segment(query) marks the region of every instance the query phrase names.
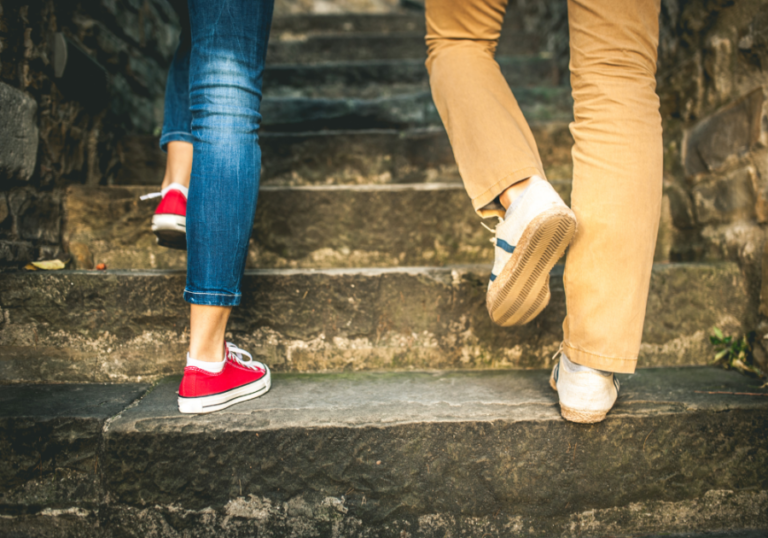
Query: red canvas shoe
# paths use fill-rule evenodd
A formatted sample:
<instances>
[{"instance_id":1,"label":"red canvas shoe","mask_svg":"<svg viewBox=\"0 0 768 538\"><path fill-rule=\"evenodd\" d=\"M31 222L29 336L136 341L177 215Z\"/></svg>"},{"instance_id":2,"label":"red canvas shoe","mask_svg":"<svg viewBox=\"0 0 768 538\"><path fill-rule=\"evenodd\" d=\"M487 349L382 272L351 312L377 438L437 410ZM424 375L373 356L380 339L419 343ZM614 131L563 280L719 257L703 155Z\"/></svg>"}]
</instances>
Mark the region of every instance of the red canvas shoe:
<instances>
[{"instance_id":1,"label":"red canvas shoe","mask_svg":"<svg viewBox=\"0 0 768 538\"><path fill-rule=\"evenodd\" d=\"M151 228L157 237L157 243L162 246L184 250L186 249L186 210L188 189L177 183L173 183L158 193L154 193L142 196L142 200L158 197L162 197L153 217Z\"/></svg>"},{"instance_id":2,"label":"red canvas shoe","mask_svg":"<svg viewBox=\"0 0 768 538\"><path fill-rule=\"evenodd\" d=\"M223 369L217 373L212 373L190 365L185 368L179 391L178 405L181 413L207 413L220 410L235 404L261 396L271 388L271 378L269 368L260 362L254 361L249 353L228 342L225 347L225 361ZM248 355L249 361L242 360L244 355Z\"/></svg>"}]
</instances>

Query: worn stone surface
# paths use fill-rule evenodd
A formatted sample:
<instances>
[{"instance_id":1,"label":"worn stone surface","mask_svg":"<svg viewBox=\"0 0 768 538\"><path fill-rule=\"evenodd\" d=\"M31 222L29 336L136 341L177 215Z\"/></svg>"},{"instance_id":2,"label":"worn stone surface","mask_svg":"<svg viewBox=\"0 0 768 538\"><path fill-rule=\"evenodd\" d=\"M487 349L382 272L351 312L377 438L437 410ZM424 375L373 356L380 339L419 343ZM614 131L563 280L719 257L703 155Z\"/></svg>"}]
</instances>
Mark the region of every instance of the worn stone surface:
<instances>
[{"instance_id":1,"label":"worn stone surface","mask_svg":"<svg viewBox=\"0 0 768 538\"><path fill-rule=\"evenodd\" d=\"M34 245L30 242L26 241L12 241L0 240L0 265L11 265L24 264L36 258Z\"/></svg>"},{"instance_id":2,"label":"worn stone surface","mask_svg":"<svg viewBox=\"0 0 768 538\"><path fill-rule=\"evenodd\" d=\"M340 97L373 98L429 90L428 76L423 60L376 60L355 62L336 62L328 64L296 65L267 65L264 74L264 97L289 97L330 98ZM558 81L557 67L553 59L531 56L514 58L498 58L502 73L510 86L523 88L555 86Z\"/></svg>"},{"instance_id":3,"label":"worn stone surface","mask_svg":"<svg viewBox=\"0 0 768 538\"><path fill-rule=\"evenodd\" d=\"M324 130L401 129L442 125L430 92L419 92L372 99L339 98L333 99L290 98L264 98L261 107L263 130L296 132ZM538 87L513 89L516 99L527 119L531 121L570 121L572 117L572 103L569 89Z\"/></svg>"},{"instance_id":4,"label":"worn stone surface","mask_svg":"<svg viewBox=\"0 0 768 538\"><path fill-rule=\"evenodd\" d=\"M768 240L764 244L761 261L761 281L760 302L759 311L763 316L768 317Z\"/></svg>"},{"instance_id":5,"label":"worn stone surface","mask_svg":"<svg viewBox=\"0 0 768 538\"><path fill-rule=\"evenodd\" d=\"M261 184L295 186L311 185L376 184L461 181L446 132L439 126L401 131L393 130L374 130L286 133L265 132L260 135L263 159ZM531 125L548 178L552 180L566 180L572 177L571 149L573 142L566 122L544 122ZM130 145L125 158L140 163L121 171L113 184L159 185L164 171L165 156L159 148L154 140Z\"/></svg>"},{"instance_id":6,"label":"worn stone surface","mask_svg":"<svg viewBox=\"0 0 768 538\"><path fill-rule=\"evenodd\" d=\"M150 514L177 532L199 521L193 514L209 509L210 522L244 519L261 533L284 536L301 520L308 535L350 535L397 536L403 530L428 537L450 532L481 530L491 535L583 536L643 531L713 529L723 524L738 528L766 526L767 497L766 398L696 393L697 391L752 392L750 379L710 368L642 371L624 380L624 394L607 420L599 426L573 425L560 419L555 394L547 385L548 372L405 374L276 377L271 394L214 416L181 417L175 408L176 382L164 383L108 426L105 448L105 487L114 503ZM709 518L680 516L693 513L709 504ZM166 507L173 504L192 519L172 516ZM739 510L728 500L749 499ZM141 526L140 516L129 520Z\"/></svg>"},{"instance_id":7,"label":"worn stone surface","mask_svg":"<svg viewBox=\"0 0 768 538\"><path fill-rule=\"evenodd\" d=\"M533 323L511 330L492 325L484 304L489 271L488 266L433 268L247 271L243 281L242 305L233 312L227 337L276 370L298 372L379 369L508 368L547 367L562 338L561 324L566 311L560 271L553 272L551 303ZM0 303L5 321L0 332L0 380L7 383L32 382L120 382L152 379L181 370L188 340L188 308L181 298L185 279L182 273L128 271L86 272L61 271L54 274L7 274L0 282ZM743 332L750 314L745 281L735 264L668 264L654 267L640 362L644 367L706 364L712 355L707 333L714 324L729 333Z\"/></svg>"},{"instance_id":8,"label":"worn stone surface","mask_svg":"<svg viewBox=\"0 0 768 538\"><path fill-rule=\"evenodd\" d=\"M481 220L474 212L461 183L428 183L424 184L302 187L261 187L251 245L247 263L248 268L281 268L380 267L424 265L437 266L461 263L492 263L493 250L489 243L492 236L481 224ZM92 268L93 263L103 262L113 269L184 269L187 253L158 246L149 225L158 200L140 201L140 195L155 189L132 187L70 187L65 198L66 222L65 239L81 268ZM570 182L554 182L566 202L570 197Z\"/></svg>"},{"instance_id":9,"label":"worn stone surface","mask_svg":"<svg viewBox=\"0 0 768 538\"><path fill-rule=\"evenodd\" d=\"M181 536L348 536L377 537L466 535L471 536L644 536L673 533L692 538L702 532L741 529L735 536L752 538L757 530L768 528L766 397L730 394L755 391L749 378L711 368L645 370L622 378L623 394L604 424L590 426L570 424L559 418L556 395L547 384L548 371L302 375L275 375L273 388L266 396L209 416L181 416L176 409L177 377L165 379L134 405L128 405L142 387L15 387L3 393L3 417L21 417L33 424L70 417L106 421L96 434L104 441L97 455L100 478L99 504L44 502L21 511L0 505L0 532L5 536L174 537ZM61 422L54 433L45 433L40 442L78 438L78 424Z\"/></svg>"},{"instance_id":10,"label":"worn stone surface","mask_svg":"<svg viewBox=\"0 0 768 538\"><path fill-rule=\"evenodd\" d=\"M686 173L692 175L718 170L726 164L730 158L746 153L759 140L764 96L762 88L758 88L732 104L704 120L693 129L686 139L686 149L684 158Z\"/></svg>"},{"instance_id":11,"label":"worn stone surface","mask_svg":"<svg viewBox=\"0 0 768 538\"><path fill-rule=\"evenodd\" d=\"M274 8L274 12L276 17L298 14L305 14L309 13L327 16L331 14L343 14L345 18L352 14L378 14L389 15L402 11L399 0L280 0L276 0Z\"/></svg>"},{"instance_id":12,"label":"worn stone surface","mask_svg":"<svg viewBox=\"0 0 768 538\"><path fill-rule=\"evenodd\" d=\"M36 114L37 110L37 103L32 97L0 81L0 181L15 180L28 181L34 172L37 160L38 140L38 131Z\"/></svg>"},{"instance_id":13,"label":"worn stone surface","mask_svg":"<svg viewBox=\"0 0 768 538\"><path fill-rule=\"evenodd\" d=\"M408 59L426 60L426 45L424 39L424 31L416 32L397 32L382 34L367 33L363 34L311 35L301 36L295 39L279 39L270 41L267 52L267 62L274 64L306 64L326 62L375 60ZM515 56L539 53L543 48L542 36L520 32L508 32L502 34L497 51L497 56Z\"/></svg>"},{"instance_id":14,"label":"worn stone surface","mask_svg":"<svg viewBox=\"0 0 768 538\"><path fill-rule=\"evenodd\" d=\"M274 41L294 41L310 35L327 34L363 34L367 33L380 34L409 32L411 33L425 31L425 20L424 13L410 10L386 13L358 13L351 11L340 13L325 13L320 16L314 13L289 13L287 17L281 14L278 7L281 2L277 1L269 38Z\"/></svg>"},{"instance_id":15,"label":"worn stone surface","mask_svg":"<svg viewBox=\"0 0 768 538\"><path fill-rule=\"evenodd\" d=\"M755 167L744 167L722 177L717 177L709 181L697 184L692 190L697 222L703 225L723 223L738 220L754 220L756 196L754 190L757 173Z\"/></svg>"},{"instance_id":16,"label":"worn stone surface","mask_svg":"<svg viewBox=\"0 0 768 538\"><path fill-rule=\"evenodd\" d=\"M148 389L146 385L129 384L125 385L45 385L4 387L0 393L0 451L4 455L0 460L0 513L4 515L36 513L42 510L91 509L97 506L102 496L100 486L100 453L102 428L106 419L114 416Z\"/></svg>"}]
</instances>

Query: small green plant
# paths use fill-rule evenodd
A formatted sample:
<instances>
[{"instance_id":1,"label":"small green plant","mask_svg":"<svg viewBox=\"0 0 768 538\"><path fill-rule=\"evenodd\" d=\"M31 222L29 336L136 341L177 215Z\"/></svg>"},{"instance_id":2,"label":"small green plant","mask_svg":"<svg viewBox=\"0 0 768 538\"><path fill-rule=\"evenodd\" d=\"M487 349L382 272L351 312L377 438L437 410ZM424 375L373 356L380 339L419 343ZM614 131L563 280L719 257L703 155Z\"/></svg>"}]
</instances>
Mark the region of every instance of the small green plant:
<instances>
[{"instance_id":1,"label":"small green plant","mask_svg":"<svg viewBox=\"0 0 768 538\"><path fill-rule=\"evenodd\" d=\"M765 375L756 365L754 361L753 348L755 337L755 333L751 332L739 338L735 338L731 336L725 336L721 330L717 327L712 327L713 333L710 337L710 342L715 348L716 353L713 362L727 369L733 369L760 377Z\"/></svg>"}]
</instances>

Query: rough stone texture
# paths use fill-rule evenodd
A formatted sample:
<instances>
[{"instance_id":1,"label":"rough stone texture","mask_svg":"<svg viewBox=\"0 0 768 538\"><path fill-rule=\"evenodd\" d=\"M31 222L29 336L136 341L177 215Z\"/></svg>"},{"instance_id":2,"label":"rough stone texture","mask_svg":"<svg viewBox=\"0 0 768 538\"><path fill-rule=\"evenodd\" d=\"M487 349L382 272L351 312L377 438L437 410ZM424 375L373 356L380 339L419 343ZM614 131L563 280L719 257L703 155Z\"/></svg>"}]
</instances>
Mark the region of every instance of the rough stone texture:
<instances>
[{"instance_id":1,"label":"rough stone texture","mask_svg":"<svg viewBox=\"0 0 768 538\"><path fill-rule=\"evenodd\" d=\"M26 263L35 259L35 249L32 243L24 241L10 241L0 240L0 265L13 265L21 263Z\"/></svg>"},{"instance_id":2,"label":"rough stone texture","mask_svg":"<svg viewBox=\"0 0 768 538\"><path fill-rule=\"evenodd\" d=\"M400 0L278 0L274 4L275 17L298 14L300 15L309 13L325 15L332 14L344 14L347 18L349 13L369 14L373 13L387 15L400 11Z\"/></svg>"},{"instance_id":3,"label":"rough stone texture","mask_svg":"<svg viewBox=\"0 0 768 538\"><path fill-rule=\"evenodd\" d=\"M32 97L0 81L0 181L17 180L28 181L34 172L36 164L38 144L38 130L36 120L37 103Z\"/></svg>"},{"instance_id":4,"label":"rough stone texture","mask_svg":"<svg viewBox=\"0 0 768 538\"><path fill-rule=\"evenodd\" d=\"M312 35L337 33L338 34L363 34L368 33L381 34L425 31L425 17L423 12L406 10L387 13L356 13L351 10L341 13L327 13L320 15L313 13L295 13L285 16L279 12L280 0L275 5L275 10L270 33L270 39L274 41L293 41Z\"/></svg>"},{"instance_id":5,"label":"rough stone texture","mask_svg":"<svg viewBox=\"0 0 768 538\"><path fill-rule=\"evenodd\" d=\"M261 108L263 129L270 131L293 132L326 130L369 129L404 129L429 126L438 126L442 124L429 91L370 99L356 99L264 98ZM515 88L515 97L527 119L534 122L553 121L570 121L572 117L572 101L568 88Z\"/></svg>"},{"instance_id":6,"label":"rough stone texture","mask_svg":"<svg viewBox=\"0 0 768 538\"><path fill-rule=\"evenodd\" d=\"M397 32L382 34L367 33L363 34L345 34L331 35L325 34L299 36L292 39L276 39L269 43L266 62L274 64L306 64L326 62L404 59L426 60L426 48L423 30L416 32ZM501 35L497 52L497 56L512 56L537 54L543 49L542 36L520 32L507 32Z\"/></svg>"},{"instance_id":7,"label":"rough stone texture","mask_svg":"<svg viewBox=\"0 0 768 538\"><path fill-rule=\"evenodd\" d=\"M493 263L493 249L489 243L492 236L481 224L481 220L474 211L461 184L428 183L411 185L380 185L304 187L261 187L247 268L292 268L379 267L424 265L437 266L461 263ZM104 262L110 269L184 269L187 253L158 246L150 229L150 222L158 200L141 201L139 196L154 189L135 187L70 187L65 198L66 223L65 242L81 268L92 268L94 263ZM570 182L555 182L565 201L570 199Z\"/></svg>"},{"instance_id":8,"label":"rough stone texture","mask_svg":"<svg viewBox=\"0 0 768 538\"><path fill-rule=\"evenodd\" d=\"M566 312L560 272L552 274L552 302L532 324L511 330L492 325L484 304L489 273L486 265L442 268L247 271L243 281L243 304L233 312L227 336L277 371L330 371L376 369L528 368L547 367L562 338L561 323ZM0 281L0 302L5 320L0 332L0 381L7 383L32 382L120 382L152 379L181 370L188 340L188 308L182 299L184 274L160 272L61 272L54 274L10 274ZM729 333L743 332L749 320L749 306L744 279L735 264L668 264L654 267L640 362L643 367L706 364L712 357L707 331L715 324Z\"/></svg>"},{"instance_id":9,"label":"rough stone texture","mask_svg":"<svg viewBox=\"0 0 768 538\"><path fill-rule=\"evenodd\" d=\"M749 378L711 368L645 370L622 378L623 394L604 424L589 426L567 423L559 417L556 394L547 385L548 371L305 375L276 375L271 393L214 415L181 416L176 409L177 377L164 380L135 404L125 408L141 388L98 387L16 388L3 394L3 416L44 428L51 416L60 423L54 433L45 433L40 442L78 438L79 424L64 421L82 417L105 424L94 433L104 441L96 456L100 475L99 504L44 502L22 511L0 505L0 534L28 536L222 536L226 537L259 536L570 536L642 535L768 528L767 397L726 394L755 391ZM91 402L110 400L110 404L94 410ZM10 462L24 461L24 454L11 453Z\"/></svg>"},{"instance_id":10,"label":"rough stone texture","mask_svg":"<svg viewBox=\"0 0 768 538\"><path fill-rule=\"evenodd\" d=\"M0 394L0 451L4 455L0 460L0 512L4 515L18 515L38 512L43 509L51 511L79 508L85 510L97 507L102 496L100 485L100 460L102 428L107 419L114 416L147 390L148 386L132 384L128 385L45 385L4 387Z\"/></svg>"},{"instance_id":11,"label":"rough stone texture","mask_svg":"<svg viewBox=\"0 0 768 538\"><path fill-rule=\"evenodd\" d=\"M263 158L261 184L290 186L407 183L461 181L446 132L440 126L402 131L391 130L335 131L328 132L278 133L264 132L260 136ZM566 180L572 177L571 149L573 141L566 122L544 122L531 125L549 180ZM144 139L132 143L126 158L136 164L119 175L113 184L160 185L164 170L165 156L154 141Z\"/></svg>"},{"instance_id":12,"label":"rough stone texture","mask_svg":"<svg viewBox=\"0 0 768 538\"><path fill-rule=\"evenodd\" d=\"M373 98L429 90L428 76L423 60L376 60L357 62L336 62L329 64L297 65L267 65L264 74L264 95L268 97L283 97L334 98L338 97ZM498 58L502 73L510 86L525 88L554 86L558 83L557 66L551 58L532 57Z\"/></svg>"},{"instance_id":13,"label":"rough stone texture","mask_svg":"<svg viewBox=\"0 0 768 538\"><path fill-rule=\"evenodd\" d=\"M762 0L740 0L736 2L697 0L688 1L666 0L662 4L657 86L664 120L665 178L674 226L669 258L676 261L727 259L739 261L749 281L750 307L756 315L761 278L760 255L765 235L758 224L768 222L768 192L766 188L768 129L767 112L768 72L765 53L764 23L768 18L768 8Z\"/></svg>"},{"instance_id":14,"label":"rough stone texture","mask_svg":"<svg viewBox=\"0 0 768 538\"><path fill-rule=\"evenodd\" d=\"M760 298L760 304L759 311L761 315L768 317L768 240L764 244L761 263L762 269L761 287Z\"/></svg>"},{"instance_id":15,"label":"rough stone texture","mask_svg":"<svg viewBox=\"0 0 768 538\"><path fill-rule=\"evenodd\" d=\"M755 220L755 199L754 186L757 173L754 167L738 169L724 177L718 177L708 182L700 183L693 188L693 196L697 222L704 225L731 222L737 220Z\"/></svg>"},{"instance_id":16,"label":"rough stone texture","mask_svg":"<svg viewBox=\"0 0 768 538\"><path fill-rule=\"evenodd\" d=\"M166 70L176 46L178 27L176 16L166 0L99 0L83 2L56 2L52 0L4 0L0 16L0 197L7 198L11 217L0 227L0 266L19 265L35 259L52 257L61 253L61 190L70 183L98 184L113 177L119 169L125 154L121 152L120 138L128 131L152 133L160 123ZM105 69L109 79L109 99L84 99L88 92L76 84L68 86L54 76L50 44L55 33L61 33ZM23 215L15 211L12 203L22 190L27 203L14 206L24 208ZM14 104L8 109L10 96L15 96ZM28 186L21 189L23 179Z\"/></svg>"},{"instance_id":17,"label":"rough stone texture","mask_svg":"<svg viewBox=\"0 0 768 538\"><path fill-rule=\"evenodd\" d=\"M687 137L684 158L686 174L693 175L719 170L732 158L748 152L760 137L762 112L764 96L762 88L758 88L729 106L709 117L696 126Z\"/></svg>"}]
</instances>

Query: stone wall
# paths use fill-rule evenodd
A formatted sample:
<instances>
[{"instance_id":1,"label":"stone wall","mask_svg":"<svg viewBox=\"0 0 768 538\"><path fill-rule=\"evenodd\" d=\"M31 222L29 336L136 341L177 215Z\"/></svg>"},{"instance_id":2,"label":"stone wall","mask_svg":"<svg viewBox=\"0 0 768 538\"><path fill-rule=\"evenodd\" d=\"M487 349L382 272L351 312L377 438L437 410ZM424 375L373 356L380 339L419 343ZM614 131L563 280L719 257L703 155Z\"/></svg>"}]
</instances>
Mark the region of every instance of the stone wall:
<instances>
[{"instance_id":1,"label":"stone wall","mask_svg":"<svg viewBox=\"0 0 768 538\"><path fill-rule=\"evenodd\" d=\"M126 133L157 133L162 119L162 97L167 67L175 49L179 30L176 16L167 0L84 0L77 2L59 2L51 0L4 0L0 6L0 266L17 266L29 260L50 258L61 255L61 191L69 183L96 184L107 181L119 171L123 158L122 139ZM107 99L98 102L90 98L95 80L72 80L64 91L65 78L57 78L53 67L54 41L57 32L98 62L107 76Z\"/></svg>"},{"instance_id":2,"label":"stone wall","mask_svg":"<svg viewBox=\"0 0 768 538\"><path fill-rule=\"evenodd\" d=\"M668 212L666 246L671 261L690 261L728 259L739 261L751 284L752 312L758 311L762 273L762 262L768 216L768 50L768 4L762 0L663 0L657 81L664 124L665 154L665 201Z\"/></svg>"}]
</instances>

